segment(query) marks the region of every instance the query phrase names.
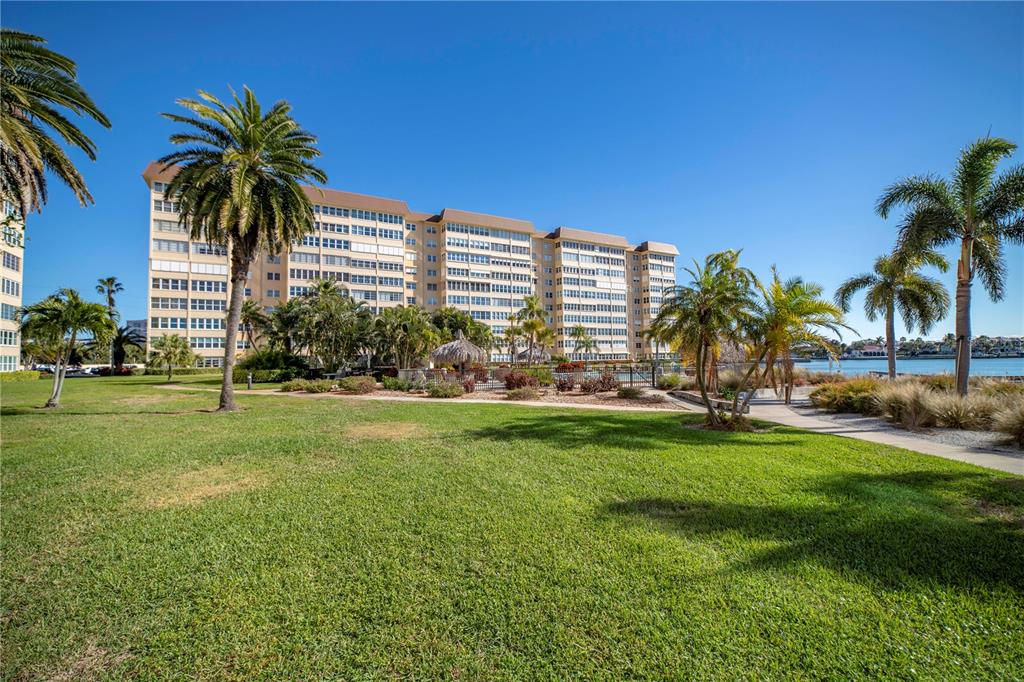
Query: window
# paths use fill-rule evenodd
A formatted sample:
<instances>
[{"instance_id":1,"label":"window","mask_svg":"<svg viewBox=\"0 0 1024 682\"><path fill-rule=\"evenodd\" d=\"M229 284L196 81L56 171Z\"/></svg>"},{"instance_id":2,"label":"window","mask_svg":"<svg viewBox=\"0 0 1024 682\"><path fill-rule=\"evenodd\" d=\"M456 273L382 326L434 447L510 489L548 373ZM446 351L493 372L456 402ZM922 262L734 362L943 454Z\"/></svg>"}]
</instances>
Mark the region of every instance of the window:
<instances>
[{"instance_id":1,"label":"window","mask_svg":"<svg viewBox=\"0 0 1024 682\"><path fill-rule=\"evenodd\" d=\"M165 297L152 297L151 300L150 307L154 309L165 310L185 310L187 307L187 298Z\"/></svg>"},{"instance_id":2,"label":"window","mask_svg":"<svg viewBox=\"0 0 1024 682\"><path fill-rule=\"evenodd\" d=\"M18 336L18 332L11 330L0 330L0 346L19 346Z\"/></svg>"},{"instance_id":3,"label":"window","mask_svg":"<svg viewBox=\"0 0 1024 682\"><path fill-rule=\"evenodd\" d=\"M289 278L294 279L298 279L311 280L320 278L320 270L309 269L291 268L289 270Z\"/></svg>"},{"instance_id":4,"label":"window","mask_svg":"<svg viewBox=\"0 0 1024 682\"><path fill-rule=\"evenodd\" d=\"M227 265L208 263L191 263L191 273L201 274L228 275L228 269Z\"/></svg>"},{"instance_id":5,"label":"window","mask_svg":"<svg viewBox=\"0 0 1024 682\"><path fill-rule=\"evenodd\" d=\"M225 329L225 320L222 318L200 318L194 317L190 319L190 329L209 330L220 330Z\"/></svg>"},{"instance_id":6,"label":"window","mask_svg":"<svg viewBox=\"0 0 1024 682\"><path fill-rule=\"evenodd\" d=\"M227 282L223 281L209 280L192 280L192 291L218 293L227 293Z\"/></svg>"},{"instance_id":7,"label":"window","mask_svg":"<svg viewBox=\"0 0 1024 682\"><path fill-rule=\"evenodd\" d=\"M289 297L298 297L308 295L311 290L311 288L307 286L289 286Z\"/></svg>"},{"instance_id":8,"label":"window","mask_svg":"<svg viewBox=\"0 0 1024 682\"><path fill-rule=\"evenodd\" d=\"M381 239L400 240L403 238L403 234L402 230L386 228L381 228L379 231L379 235ZM415 243L415 239L412 239L413 246Z\"/></svg>"},{"instance_id":9,"label":"window","mask_svg":"<svg viewBox=\"0 0 1024 682\"><path fill-rule=\"evenodd\" d=\"M279 281L281 278L280 272L267 272L267 281Z\"/></svg>"},{"instance_id":10,"label":"window","mask_svg":"<svg viewBox=\"0 0 1024 682\"><path fill-rule=\"evenodd\" d=\"M277 265L281 264L281 255L267 255L267 264L273 264Z\"/></svg>"},{"instance_id":11,"label":"window","mask_svg":"<svg viewBox=\"0 0 1024 682\"><path fill-rule=\"evenodd\" d=\"M18 357L14 355L4 355L0 357L0 371L14 371L17 369Z\"/></svg>"},{"instance_id":12,"label":"window","mask_svg":"<svg viewBox=\"0 0 1024 682\"><path fill-rule=\"evenodd\" d=\"M277 289L267 289L265 292L265 296L269 298L280 298L281 294L281 290Z\"/></svg>"},{"instance_id":13,"label":"window","mask_svg":"<svg viewBox=\"0 0 1024 682\"><path fill-rule=\"evenodd\" d=\"M214 244L195 242L192 245L192 252L198 255L227 256L227 249L225 246Z\"/></svg>"},{"instance_id":14,"label":"window","mask_svg":"<svg viewBox=\"0 0 1024 682\"><path fill-rule=\"evenodd\" d=\"M17 307L3 302L0 306L0 319L15 321L18 319L17 313L18 309Z\"/></svg>"},{"instance_id":15,"label":"window","mask_svg":"<svg viewBox=\"0 0 1024 682\"><path fill-rule=\"evenodd\" d=\"M157 251L179 253L188 253L188 242L183 241L160 239L153 239L153 249Z\"/></svg>"},{"instance_id":16,"label":"window","mask_svg":"<svg viewBox=\"0 0 1024 682\"><path fill-rule=\"evenodd\" d=\"M351 234L356 235L372 237L377 237L377 229L373 227L358 225L353 225L351 229Z\"/></svg>"},{"instance_id":17,"label":"window","mask_svg":"<svg viewBox=\"0 0 1024 682\"><path fill-rule=\"evenodd\" d=\"M2 278L2 293L16 297L21 295L21 286L19 282L5 278Z\"/></svg>"},{"instance_id":18,"label":"window","mask_svg":"<svg viewBox=\"0 0 1024 682\"><path fill-rule=\"evenodd\" d=\"M186 234L186 228L176 221L169 221L167 220L153 219L153 227L154 231L182 234Z\"/></svg>"},{"instance_id":19,"label":"window","mask_svg":"<svg viewBox=\"0 0 1024 682\"><path fill-rule=\"evenodd\" d=\"M171 261L156 259L152 260L152 269L162 271L187 273L189 270L189 265L187 262L177 261Z\"/></svg>"},{"instance_id":20,"label":"window","mask_svg":"<svg viewBox=\"0 0 1024 682\"><path fill-rule=\"evenodd\" d=\"M345 250L349 250L349 240L330 238L322 238L322 244L323 248L329 248Z\"/></svg>"},{"instance_id":21,"label":"window","mask_svg":"<svg viewBox=\"0 0 1024 682\"><path fill-rule=\"evenodd\" d=\"M320 254L300 253L293 252L289 254L289 261L295 263L320 264Z\"/></svg>"},{"instance_id":22,"label":"window","mask_svg":"<svg viewBox=\"0 0 1024 682\"><path fill-rule=\"evenodd\" d=\"M186 318L182 317L152 317L150 320L150 329L186 329Z\"/></svg>"},{"instance_id":23,"label":"window","mask_svg":"<svg viewBox=\"0 0 1024 682\"><path fill-rule=\"evenodd\" d=\"M225 339L221 337L190 337L189 340L191 349L217 349L224 348L225 343Z\"/></svg>"},{"instance_id":24,"label":"window","mask_svg":"<svg viewBox=\"0 0 1024 682\"><path fill-rule=\"evenodd\" d=\"M174 202L158 199L154 199L154 203L153 206L154 210L158 211L174 213L178 213L180 209L180 205L178 202Z\"/></svg>"},{"instance_id":25,"label":"window","mask_svg":"<svg viewBox=\"0 0 1024 682\"><path fill-rule=\"evenodd\" d=\"M2 261L3 267L15 271L20 271L21 259L16 255L3 251Z\"/></svg>"},{"instance_id":26,"label":"window","mask_svg":"<svg viewBox=\"0 0 1024 682\"><path fill-rule=\"evenodd\" d=\"M206 311L224 311L226 308L226 301L222 299L195 299L191 299L191 310Z\"/></svg>"},{"instance_id":27,"label":"window","mask_svg":"<svg viewBox=\"0 0 1024 682\"><path fill-rule=\"evenodd\" d=\"M162 278L152 278L151 284L151 288L155 289L184 291L188 289L188 280L184 279Z\"/></svg>"},{"instance_id":28,"label":"window","mask_svg":"<svg viewBox=\"0 0 1024 682\"><path fill-rule=\"evenodd\" d=\"M406 299L406 304L409 305L416 305L416 297L414 296L407 296Z\"/></svg>"}]
</instances>

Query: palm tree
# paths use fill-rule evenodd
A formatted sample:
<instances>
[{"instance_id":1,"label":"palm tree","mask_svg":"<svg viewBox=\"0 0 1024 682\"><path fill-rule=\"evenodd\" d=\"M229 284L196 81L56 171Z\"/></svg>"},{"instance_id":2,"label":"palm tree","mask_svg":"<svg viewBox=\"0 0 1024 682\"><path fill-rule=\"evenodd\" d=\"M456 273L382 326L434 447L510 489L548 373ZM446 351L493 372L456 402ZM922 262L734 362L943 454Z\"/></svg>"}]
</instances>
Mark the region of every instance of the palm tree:
<instances>
[{"instance_id":1,"label":"palm tree","mask_svg":"<svg viewBox=\"0 0 1024 682\"><path fill-rule=\"evenodd\" d=\"M189 366L195 361L196 355L191 349L186 338L181 336L168 334L160 337L152 342L153 354L148 362L157 366L166 365L168 383L172 380L174 366Z\"/></svg>"},{"instance_id":2,"label":"palm tree","mask_svg":"<svg viewBox=\"0 0 1024 682\"><path fill-rule=\"evenodd\" d=\"M81 336L88 334L99 342L104 342L114 330L114 324L107 309L101 304L88 302L82 299L78 292L72 289L62 289L55 294L37 303L21 309L21 332L24 337L31 338L55 349L54 376L54 386L45 407L58 408L68 364Z\"/></svg>"},{"instance_id":3,"label":"palm tree","mask_svg":"<svg viewBox=\"0 0 1024 682\"><path fill-rule=\"evenodd\" d=\"M279 348L289 355L299 352L302 347L302 341L299 337L299 326L303 313L303 300L297 297L288 300L275 308L273 312L268 315L269 321L266 330L270 347Z\"/></svg>"},{"instance_id":4,"label":"palm tree","mask_svg":"<svg viewBox=\"0 0 1024 682\"><path fill-rule=\"evenodd\" d=\"M943 272L948 271L948 263L942 255L935 251L928 249L902 258L887 256L880 257L874 262L873 272L861 274L846 280L836 291L835 300L844 312L849 312L853 296L860 290L865 290L865 315L869 321L875 321L881 314L885 319L889 379L894 379L896 375L895 314L898 309L909 334L917 326L921 335L926 335L935 323L945 317L950 303L949 296L944 286L936 279L922 275L918 270L925 265L933 265Z\"/></svg>"},{"instance_id":5,"label":"palm tree","mask_svg":"<svg viewBox=\"0 0 1024 682\"><path fill-rule=\"evenodd\" d=\"M518 340L522 337L523 333L521 329L515 324L516 320L512 318L508 327L506 327L503 333L503 339L510 355L512 365L514 365L518 351Z\"/></svg>"},{"instance_id":6,"label":"palm tree","mask_svg":"<svg viewBox=\"0 0 1024 682\"><path fill-rule=\"evenodd\" d=\"M116 306L115 295L124 291L123 285L118 281L117 277L113 276L109 277L97 279L96 292L102 295L106 298L106 304L112 318L116 318Z\"/></svg>"},{"instance_id":7,"label":"palm tree","mask_svg":"<svg viewBox=\"0 0 1024 682\"><path fill-rule=\"evenodd\" d=\"M122 370L129 348L136 348L143 351L145 344L145 339L140 333L126 325L116 328L110 340L108 348L111 353L111 375ZM87 344L91 350L99 349L101 341L98 339L94 339Z\"/></svg>"},{"instance_id":8,"label":"palm tree","mask_svg":"<svg viewBox=\"0 0 1024 682\"><path fill-rule=\"evenodd\" d=\"M312 181L325 182L327 176L310 162L321 153L315 147L316 137L301 129L290 115L291 106L282 100L264 112L252 91L246 87L243 99L234 94L232 103L224 103L211 94L199 91L199 99L182 99L177 102L193 115L163 114L167 119L185 125L188 131L170 136L171 143L185 147L159 160L166 168L181 164L166 193L180 203L180 222L189 229L190 238L225 245L229 251L231 284L219 411L236 410L232 377L246 275L259 252L275 255L290 242L313 229L312 205L300 183Z\"/></svg>"},{"instance_id":9,"label":"palm tree","mask_svg":"<svg viewBox=\"0 0 1024 682\"><path fill-rule=\"evenodd\" d=\"M244 301L240 314L240 319L241 323L244 328L248 345L255 350L260 350L255 340L266 328L269 323L269 318L260 304L252 299L248 299Z\"/></svg>"},{"instance_id":10,"label":"palm tree","mask_svg":"<svg viewBox=\"0 0 1024 682\"><path fill-rule=\"evenodd\" d=\"M681 347L691 348L695 351L697 369L696 378L699 390L707 411L708 422L714 427L723 423L708 394L708 377L714 365L714 351L723 340L737 342L742 340L743 324L750 314L752 303L751 290L756 280L750 271L738 265L739 252L728 250L708 255L702 265L694 261L694 268L685 270L692 277L689 284L671 287L654 321L654 326Z\"/></svg>"},{"instance_id":11,"label":"palm tree","mask_svg":"<svg viewBox=\"0 0 1024 682\"><path fill-rule=\"evenodd\" d=\"M569 337L574 340L573 353L577 355L583 355L583 359L586 360L590 353L597 351L599 347L594 338L588 334L585 327L581 324L576 324L570 331Z\"/></svg>"},{"instance_id":12,"label":"palm tree","mask_svg":"<svg viewBox=\"0 0 1024 682\"><path fill-rule=\"evenodd\" d=\"M772 376L777 362L782 361L784 400L790 404L794 384L793 363L794 352L799 348L820 347L835 358L837 350L833 342L822 331L827 331L841 338L841 330L850 328L844 323L842 307L822 298L823 288L819 285L796 277L783 281L773 266L771 281L766 285L758 284L762 299L755 304L751 315L744 323L746 337L756 359L747 373L747 379L763 360L766 367L760 383ZM743 404L749 402L750 392Z\"/></svg>"},{"instance_id":13,"label":"palm tree","mask_svg":"<svg viewBox=\"0 0 1024 682\"><path fill-rule=\"evenodd\" d=\"M427 312L415 306L400 305L395 307L383 309L373 323L373 333L377 343L379 356L392 358L399 369L409 368L413 362L425 357L437 344L439 337L438 331L433 325Z\"/></svg>"},{"instance_id":14,"label":"palm tree","mask_svg":"<svg viewBox=\"0 0 1024 682\"><path fill-rule=\"evenodd\" d=\"M59 108L87 116L109 129L110 123L77 81L77 69L74 61L45 47L45 40L38 36L6 28L0 30L0 177L0 197L17 207L23 217L33 210L40 211L47 200L46 172L50 172L69 187L83 206L92 203L93 199L81 175L61 147L50 135L54 135L83 152L91 161L96 159L96 145Z\"/></svg>"},{"instance_id":15,"label":"palm tree","mask_svg":"<svg viewBox=\"0 0 1024 682\"><path fill-rule=\"evenodd\" d=\"M533 358L538 335L546 328L547 313L538 295L526 295L524 299L524 306L516 314L516 318L521 324L522 331L528 342L528 350L527 361L528 365L532 365Z\"/></svg>"},{"instance_id":16,"label":"palm tree","mask_svg":"<svg viewBox=\"0 0 1024 682\"><path fill-rule=\"evenodd\" d=\"M1004 294L1006 268L1003 253L1003 243L1024 244L1024 166L1015 166L996 178L995 174L999 162L1013 153L1017 146L1005 139L987 137L978 140L961 152L953 177L950 181L933 175L918 176L902 179L885 189L877 203L876 210L885 219L896 206L905 206L908 210L899 228L898 251L904 255L918 254L959 242L960 252L957 267L956 310L956 387L960 395L967 395L971 347L971 326L970 317L971 287L976 273L993 302L1001 300Z\"/></svg>"}]
</instances>

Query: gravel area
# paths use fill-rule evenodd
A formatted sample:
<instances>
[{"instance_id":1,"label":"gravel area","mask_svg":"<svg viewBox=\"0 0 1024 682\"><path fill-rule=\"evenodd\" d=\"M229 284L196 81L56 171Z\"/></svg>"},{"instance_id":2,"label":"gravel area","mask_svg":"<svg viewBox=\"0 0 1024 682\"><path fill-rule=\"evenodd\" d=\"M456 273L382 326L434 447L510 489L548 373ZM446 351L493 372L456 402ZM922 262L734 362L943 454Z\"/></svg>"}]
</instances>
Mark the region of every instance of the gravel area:
<instances>
[{"instance_id":1,"label":"gravel area","mask_svg":"<svg viewBox=\"0 0 1024 682\"><path fill-rule=\"evenodd\" d=\"M938 428L933 428L916 431L909 431L889 423L882 419L858 414L839 414L817 409L806 404L792 406L793 410L799 414L833 422L840 425L852 426L864 430L896 433L918 437L938 443L967 449L1015 455L1024 457L1024 450L1006 442L1006 437L1001 434L987 431L978 431Z\"/></svg>"}]
</instances>

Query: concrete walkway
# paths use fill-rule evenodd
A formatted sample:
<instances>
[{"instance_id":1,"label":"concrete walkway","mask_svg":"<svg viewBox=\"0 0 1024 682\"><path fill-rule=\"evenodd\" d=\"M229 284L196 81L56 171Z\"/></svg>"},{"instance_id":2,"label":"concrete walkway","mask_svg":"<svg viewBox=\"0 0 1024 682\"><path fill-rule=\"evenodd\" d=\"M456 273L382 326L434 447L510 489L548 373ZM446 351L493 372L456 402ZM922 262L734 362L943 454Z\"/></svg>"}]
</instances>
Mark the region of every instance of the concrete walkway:
<instances>
[{"instance_id":1,"label":"concrete walkway","mask_svg":"<svg viewBox=\"0 0 1024 682\"><path fill-rule=\"evenodd\" d=\"M755 401L751 403L750 417L786 425L817 433L847 437L896 447L1020 475L1024 475L1024 452L1020 455L954 446L914 436L910 433L897 433L881 420L869 420L867 424L839 424L833 421L799 413L778 401L771 400Z\"/></svg>"}]
</instances>

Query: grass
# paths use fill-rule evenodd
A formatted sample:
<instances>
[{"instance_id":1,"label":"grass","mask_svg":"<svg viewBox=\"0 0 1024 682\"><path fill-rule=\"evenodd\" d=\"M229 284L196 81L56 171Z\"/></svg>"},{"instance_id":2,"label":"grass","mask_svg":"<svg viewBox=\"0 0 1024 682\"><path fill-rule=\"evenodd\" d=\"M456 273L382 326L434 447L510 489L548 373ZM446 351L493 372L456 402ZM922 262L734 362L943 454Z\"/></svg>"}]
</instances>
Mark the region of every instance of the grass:
<instances>
[{"instance_id":1,"label":"grass","mask_svg":"<svg viewBox=\"0 0 1024 682\"><path fill-rule=\"evenodd\" d=\"M517 406L240 396L241 414L212 414L216 393L158 389L159 377L69 380L62 410L41 412L48 383L2 384L2 674L4 679L537 679L794 678L1013 679L1024 671L1024 479L896 449L780 427L750 435L694 430L680 414L577 411ZM181 377L200 390L210 377Z\"/></svg>"}]
</instances>

